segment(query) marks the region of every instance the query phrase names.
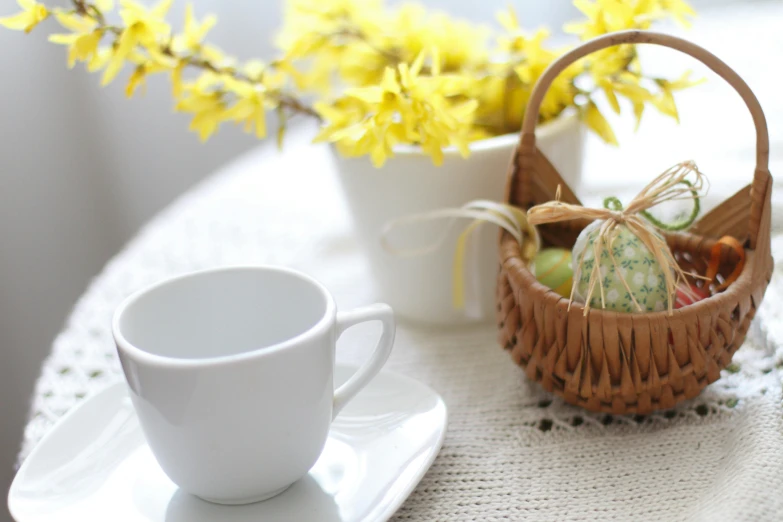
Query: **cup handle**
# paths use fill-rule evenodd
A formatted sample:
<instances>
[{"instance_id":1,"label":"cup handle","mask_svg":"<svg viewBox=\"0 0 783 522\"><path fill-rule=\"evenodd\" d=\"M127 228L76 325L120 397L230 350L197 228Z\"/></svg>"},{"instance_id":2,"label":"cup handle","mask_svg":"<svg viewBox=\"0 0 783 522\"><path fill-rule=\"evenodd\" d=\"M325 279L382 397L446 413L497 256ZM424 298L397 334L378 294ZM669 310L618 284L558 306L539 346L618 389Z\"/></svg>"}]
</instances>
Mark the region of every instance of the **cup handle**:
<instances>
[{"instance_id":1,"label":"cup handle","mask_svg":"<svg viewBox=\"0 0 783 522\"><path fill-rule=\"evenodd\" d=\"M388 358L392 348L395 336L396 325L392 308L385 304L376 304L346 312L338 312L336 322L336 333L338 338L349 328L358 324L365 322L378 320L382 322L383 330L381 337L374 351L368 360L342 385L335 392L333 402L333 420L342 409L380 370Z\"/></svg>"}]
</instances>

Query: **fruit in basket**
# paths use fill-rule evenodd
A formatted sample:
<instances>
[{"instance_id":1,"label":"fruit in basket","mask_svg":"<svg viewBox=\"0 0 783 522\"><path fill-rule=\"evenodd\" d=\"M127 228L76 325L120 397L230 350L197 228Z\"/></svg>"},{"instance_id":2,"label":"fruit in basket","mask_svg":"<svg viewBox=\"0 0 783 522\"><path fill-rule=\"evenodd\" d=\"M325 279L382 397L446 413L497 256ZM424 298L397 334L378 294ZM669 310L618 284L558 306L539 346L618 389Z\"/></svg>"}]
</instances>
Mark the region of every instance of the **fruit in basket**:
<instances>
[{"instance_id":1,"label":"fruit in basket","mask_svg":"<svg viewBox=\"0 0 783 522\"><path fill-rule=\"evenodd\" d=\"M675 303L675 308L678 309L689 305L710 297L710 293L709 288L703 287L699 287L694 284L680 284L677 289Z\"/></svg>"},{"instance_id":2,"label":"fruit in basket","mask_svg":"<svg viewBox=\"0 0 783 522\"><path fill-rule=\"evenodd\" d=\"M531 270L533 274L539 282L548 287L563 297L569 298L571 293L573 282L572 257L571 251L561 248L545 248L538 252L531 263Z\"/></svg>"}]
</instances>

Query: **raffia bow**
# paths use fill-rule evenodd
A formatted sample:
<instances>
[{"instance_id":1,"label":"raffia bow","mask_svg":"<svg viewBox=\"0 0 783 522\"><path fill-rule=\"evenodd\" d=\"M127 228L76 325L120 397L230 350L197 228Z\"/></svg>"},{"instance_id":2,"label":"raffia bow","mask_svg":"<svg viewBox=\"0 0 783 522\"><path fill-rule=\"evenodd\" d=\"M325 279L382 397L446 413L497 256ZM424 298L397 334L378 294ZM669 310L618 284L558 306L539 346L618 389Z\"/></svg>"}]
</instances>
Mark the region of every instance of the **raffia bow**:
<instances>
[{"instance_id":1,"label":"raffia bow","mask_svg":"<svg viewBox=\"0 0 783 522\"><path fill-rule=\"evenodd\" d=\"M605 198L603 209L588 208L561 202L559 186L555 200L532 207L528 212L528 223L535 225L585 218L592 220L603 220L592 246L595 258L599 260L604 244L617 273L621 273L619 265L612 252L613 230L620 225L624 225L641 240L662 268L668 299L668 312L672 313L678 285L687 276L675 260L664 239L650 228L650 224L659 229L669 231L683 230L694 222L700 210L699 198L705 196L708 188L708 181L693 161L686 161L673 166L652 181L624 208L616 197ZM648 210L665 201L692 200L694 204L691 214L679 222L668 224L657 219ZM596 262L590 272L585 309L587 315L596 285L600 288L601 304L605 308L605 298L600 263ZM643 311L624 277L619 277L639 312ZM583 267L586 247L578 259L578 267ZM569 307L574 295L575 284L572 289ZM691 277L701 277L691 273Z\"/></svg>"}]
</instances>

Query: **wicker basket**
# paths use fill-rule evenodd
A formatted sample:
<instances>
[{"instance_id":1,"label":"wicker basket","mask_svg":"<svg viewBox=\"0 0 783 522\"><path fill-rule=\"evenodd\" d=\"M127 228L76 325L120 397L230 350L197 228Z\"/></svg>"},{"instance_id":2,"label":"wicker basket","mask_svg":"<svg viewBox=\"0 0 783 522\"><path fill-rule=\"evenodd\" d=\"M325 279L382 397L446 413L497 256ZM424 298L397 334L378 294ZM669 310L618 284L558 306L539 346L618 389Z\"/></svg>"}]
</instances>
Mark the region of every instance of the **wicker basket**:
<instances>
[{"instance_id":1,"label":"wicker basket","mask_svg":"<svg viewBox=\"0 0 783 522\"><path fill-rule=\"evenodd\" d=\"M750 111L756 128L756 166L753 182L703 217L686 233L671 233L665 237L676 259L686 271L704 272L717 237L732 235L746 246L746 263L738 279L722 292L672 313L620 313L591 308L585 317L583 305L572 303L538 282L520 257L520 246L510 234L503 232L500 241L501 269L497 288L499 343L510 352L514 361L525 368L527 376L571 403L593 411L640 414L671 407L681 401L698 395L705 386L718 379L745 337L771 276L773 265L770 249L770 223L772 179L768 169L769 145L765 118L759 103L747 84L721 60L697 45L672 36L642 31L627 31L602 36L573 49L551 64L534 87L524 120L519 144L511 162L505 200L524 209L553 199L560 183L564 202L579 204L578 200L536 145L535 127L542 99L554 78L570 63L595 51L619 44L655 44L673 48L702 61L737 90ZM587 225L587 221L571 221L539 226L543 244L571 248L579 232ZM725 278L739 262L737 254L728 247L721 250L720 274Z\"/></svg>"}]
</instances>

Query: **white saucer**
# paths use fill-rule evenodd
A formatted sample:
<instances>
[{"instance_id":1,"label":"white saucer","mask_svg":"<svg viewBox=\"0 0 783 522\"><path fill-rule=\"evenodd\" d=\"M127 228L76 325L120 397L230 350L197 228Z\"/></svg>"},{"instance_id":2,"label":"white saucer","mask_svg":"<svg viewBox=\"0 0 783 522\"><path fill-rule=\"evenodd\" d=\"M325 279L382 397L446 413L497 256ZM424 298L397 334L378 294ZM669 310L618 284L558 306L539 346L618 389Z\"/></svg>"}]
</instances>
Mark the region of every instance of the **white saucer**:
<instances>
[{"instance_id":1,"label":"white saucer","mask_svg":"<svg viewBox=\"0 0 783 522\"><path fill-rule=\"evenodd\" d=\"M323 453L308 475L282 494L268 501L242 506L222 506L209 503L180 491L161 470L145 442L124 383L116 384L90 398L63 418L31 453L18 472L9 492L8 506L16 522L87 522L92 521L135 522L243 522L274 521L319 522L387 520L401 505L433 462L443 442L447 420L446 407L439 395L421 383L397 374L382 371L343 411L334 422ZM336 384L343 383L356 368L338 365L335 375Z\"/></svg>"}]
</instances>

